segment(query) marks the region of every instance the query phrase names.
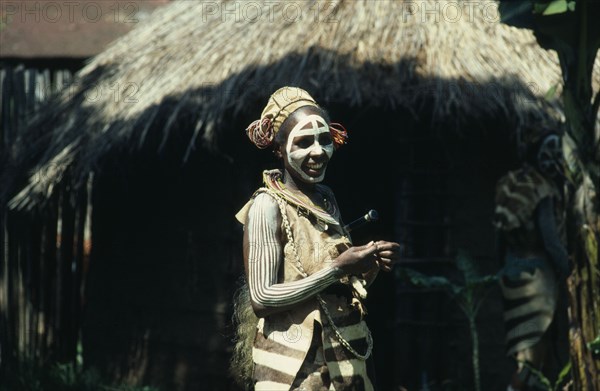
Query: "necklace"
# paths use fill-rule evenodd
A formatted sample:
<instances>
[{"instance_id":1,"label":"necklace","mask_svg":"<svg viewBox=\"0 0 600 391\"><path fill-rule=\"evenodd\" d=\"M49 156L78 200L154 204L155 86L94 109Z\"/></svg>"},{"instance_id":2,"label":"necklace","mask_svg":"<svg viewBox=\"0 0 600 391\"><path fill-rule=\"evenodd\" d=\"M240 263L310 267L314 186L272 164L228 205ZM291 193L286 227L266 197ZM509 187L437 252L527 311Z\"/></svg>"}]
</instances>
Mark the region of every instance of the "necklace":
<instances>
[{"instance_id":1,"label":"necklace","mask_svg":"<svg viewBox=\"0 0 600 391\"><path fill-rule=\"evenodd\" d=\"M316 298L336 338L340 343L343 346L358 359L363 361L369 358L372 352L373 344L372 336L370 331L367 327L367 332L366 336L367 344L366 352L362 354L355 350L345 338L344 338L339 329L335 324L331 315L327 307L327 302L317 293ZM288 241L290 243L295 260L297 268L304 277L308 277L308 275L304 269L294 242L290 224L285 209L285 200L276 193L269 189L265 191L274 198L278 204L282 218L283 223Z\"/></svg>"},{"instance_id":2,"label":"necklace","mask_svg":"<svg viewBox=\"0 0 600 391\"><path fill-rule=\"evenodd\" d=\"M282 176L280 170L273 170L263 172L263 180L267 188L276 194L290 204L295 206L304 212L312 214L319 220L327 224L340 225L339 220L338 211L334 203L329 201L332 197L326 187L318 185L316 189L318 193L322 195L325 209L316 204L305 194L299 191L293 191L286 187L281 180Z\"/></svg>"}]
</instances>

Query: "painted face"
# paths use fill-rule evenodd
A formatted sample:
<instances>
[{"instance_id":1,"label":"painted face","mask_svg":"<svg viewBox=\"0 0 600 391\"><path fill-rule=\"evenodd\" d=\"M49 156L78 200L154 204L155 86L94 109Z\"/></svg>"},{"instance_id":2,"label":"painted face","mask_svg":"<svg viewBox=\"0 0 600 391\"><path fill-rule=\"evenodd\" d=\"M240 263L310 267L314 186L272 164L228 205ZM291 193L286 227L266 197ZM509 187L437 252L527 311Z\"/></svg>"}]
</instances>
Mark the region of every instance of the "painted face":
<instances>
[{"instance_id":1,"label":"painted face","mask_svg":"<svg viewBox=\"0 0 600 391\"><path fill-rule=\"evenodd\" d=\"M559 174L562 170L562 166L563 158L561 138L557 135L548 135L543 141L539 149L536 157L539 168L542 173L552 176Z\"/></svg>"},{"instance_id":2,"label":"painted face","mask_svg":"<svg viewBox=\"0 0 600 391\"><path fill-rule=\"evenodd\" d=\"M289 165L302 180L311 183L317 183L322 181L324 177L327 164L333 153L334 148L333 144L327 123L321 116L313 114L305 117L296 124L289 133L286 148L287 161Z\"/></svg>"}]
</instances>

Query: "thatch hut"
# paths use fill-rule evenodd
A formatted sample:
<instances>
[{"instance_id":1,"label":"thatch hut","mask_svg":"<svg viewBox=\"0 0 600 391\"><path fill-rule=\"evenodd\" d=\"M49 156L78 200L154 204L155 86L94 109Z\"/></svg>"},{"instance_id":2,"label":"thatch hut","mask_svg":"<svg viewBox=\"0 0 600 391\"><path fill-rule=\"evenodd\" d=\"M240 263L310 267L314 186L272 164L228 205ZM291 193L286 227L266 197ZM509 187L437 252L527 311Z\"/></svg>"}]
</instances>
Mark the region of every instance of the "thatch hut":
<instances>
[{"instance_id":1,"label":"thatch hut","mask_svg":"<svg viewBox=\"0 0 600 391\"><path fill-rule=\"evenodd\" d=\"M151 19L120 39L79 72L75 82L35 116L5 156L0 188L4 211L3 264L22 279L39 269L49 271L45 279L26 282L43 290L59 289L47 279L70 281L69 298L85 285L83 314L78 313L78 298L67 314L57 313L49 326L59 337L65 321L76 335L80 322L84 362L117 379L162 385L167 389L226 389L229 382L225 373L230 345L230 299L241 269L241 231L232 216L260 184L260 170L274 164L270 157L252 148L242 130L256 117L271 91L283 85L299 85L308 91L351 131L351 143L333 160L327 176L348 219L374 206L383 217L379 224L355 235L358 242L374 237L394 238L405 246L406 260L435 273L452 273L451 261L460 248L480 260L484 272L497 269L491 215L495 179L516 162L515 146L521 130L561 117L557 101L547 101L543 96L561 80L556 56L539 48L532 33L499 24L496 2L469 4L442 1L380 2L344 0L327 2L175 2L156 11ZM441 292L416 293L384 275L370 298L371 322L377 344L376 361L384 390L399 383L414 388L426 380L440 384L446 379L468 385L470 360L464 321ZM496 390L510 371L510 362L503 357L501 314L497 296L481 315L484 389ZM47 307L33 295L25 312L67 311L63 308ZM7 309L15 296L15 283L2 285ZM13 308L11 322L39 321L39 317L22 315ZM86 240L86 220L91 234L91 255L86 264Z\"/></svg>"}]
</instances>

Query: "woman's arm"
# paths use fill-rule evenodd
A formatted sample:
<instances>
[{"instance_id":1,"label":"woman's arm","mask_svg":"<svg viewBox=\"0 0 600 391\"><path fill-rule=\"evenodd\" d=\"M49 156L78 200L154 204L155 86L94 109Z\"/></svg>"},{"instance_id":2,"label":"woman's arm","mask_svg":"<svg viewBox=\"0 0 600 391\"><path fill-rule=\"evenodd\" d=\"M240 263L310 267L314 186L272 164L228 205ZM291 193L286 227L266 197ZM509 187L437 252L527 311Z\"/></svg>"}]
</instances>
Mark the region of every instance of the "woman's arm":
<instances>
[{"instance_id":1,"label":"woman's arm","mask_svg":"<svg viewBox=\"0 0 600 391\"><path fill-rule=\"evenodd\" d=\"M245 257L250 295L254 310L259 316L263 316L274 309L284 310L297 303L312 297L339 279L345 273L334 264L300 280L284 283L277 283L278 272L283 262L283 249L281 241L281 219L278 204L268 195L264 193L257 196L249 212L247 225L244 233L246 245Z\"/></svg>"}]
</instances>

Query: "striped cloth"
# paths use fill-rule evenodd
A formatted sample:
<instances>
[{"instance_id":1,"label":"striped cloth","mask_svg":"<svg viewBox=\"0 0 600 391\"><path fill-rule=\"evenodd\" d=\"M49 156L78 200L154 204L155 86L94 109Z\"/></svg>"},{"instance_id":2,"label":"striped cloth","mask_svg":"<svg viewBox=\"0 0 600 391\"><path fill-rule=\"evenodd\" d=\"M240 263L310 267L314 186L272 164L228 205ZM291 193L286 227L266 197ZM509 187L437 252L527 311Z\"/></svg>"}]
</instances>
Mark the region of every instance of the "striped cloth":
<instances>
[{"instance_id":1,"label":"striped cloth","mask_svg":"<svg viewBox=\"0 0 600 391\"><path fill-rule=\"evenodd\" d=\"M369 372L365 361L356 358L340 343L327 323L327 319L323 317L324 330L323 337L323 344L324 356L328 366L330 378L335 390L373 390L373 377ZM358 353L365 353L368 345L366 337L368 331L366 323L362 319L361 312L349 306L345 298L333 295L321 295L327 303L328 308L333 320L343 337Z\"/></svg>"},{"instance_id":2,"label":"striped cloth","mask_svg":"<svg viewBox=\"0 0 600 391\"><path fill-rule=\"evenodd\" d=\"M530 348L537 344L551 324L556 306L557 288L556 278L547 256L541 236L536 227L535 211L542 200L549 196L554 200L556 221L560 232L564 232L564 220L560 211L561 199L560 194L556 187L531 166L525 164L522 168L510 172L499 180L496 189L494 224L497 229L503 232L507 247L505 262L508 270L512 270L510 274L503 277L500 283L504 298L504 315L506 334L507 355L512 355ZM524 268L530 270L520 271Z\"/></svg>"},{"instance_id":3,"label":"striped cloth","mask_svg":"<svg viewBox=\"0 0 600 391\"><path fill-rule=\"evenodd\" d=\"M368 369L365 361L357 359L342 346L318 309L308 312L311 307L315 308L317 302L310 302L294 310L294 315L287 311L282 314L276 314L260 320L253 351L255 387L256 391L302 389L301 385L312 385L304 390L320 389L368 391L373 390L372 375ZM322 298L326 301L335 323L346 340L359 352L365 352L367 348L367 327L359 311L349 306L346 297L324 294ZM302 323L294 323L293 315L302 318L304 314L308 314ZM291 321L294 326L289 327L285 320ZM322 362L317 354L323 354Z\"/></svg>"},{"instance_id":4,"label":"striped cloth","mask_svg":"<svg viewBox=\"0 0 600 391\"><path fill-rule=\"evenodd\" d=\"M251 297L272 306L293 304L291 309L275 313L259 320L253 350L255 390L339 390L373 390L371 378L367 372L366 362L357 359L340 344L319 308L314 294L320 292L336 325L347 341L360 353L366 352L368 331L360 310L351 305L352 292L349 286L331 279L331 261L352 244L341 224L317 225L313 215L302 212L288 202L285 207L295 244L298 248L303 268L309 276L305 278L295 265L295 257L285 235L271 238L254 237L254 243L276 243L277 252L283 259L278 259L275 267L269 264L272 250L261 246L263 254L256 253L251 260L249 255L249 285ZM267 232L263 224L257 224L252 205L256 200L265 205L268 195L258 192L236 217L257 232ZM330 291L333 284L339 288Z\"/></svg>"},{"instance_id":5,"label":"striped cloth","mask_svg":"<svg viewBox=\"0 0 600 391\"><path fill-rule=\"evenodd\" d=\"M506 338L507 354L511 356L519 352L532 347L539 342L551 323L554 315L557 297L557 285L554 272L549 264L545 262L544 266L536 268L533 274L523 271L518 278L514 279L503 277L500 283L504 299L504 318L506 330Z\"/></svg>"},{"instance_id":6,"label":"striped cloth","mask_svg":"<svg viewBox=\"0 0 600 391\"><path fill-rule=\"evenodd\" d=\"M509 231L521 227L525 227L529 229L533 229L533 216L536 208L540 201L546 197L558 198L559 194L558 190L536 170L530 166L526 165L522 168L508 173L498 181L496 188L494 223L495 227L503 231Z\"/></svg>"}]
</instances>

